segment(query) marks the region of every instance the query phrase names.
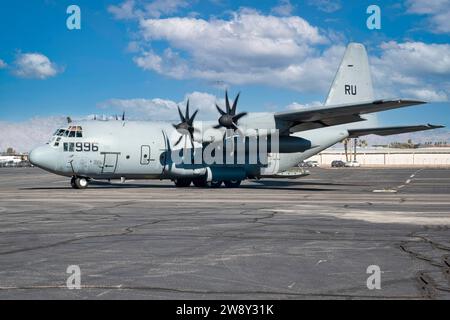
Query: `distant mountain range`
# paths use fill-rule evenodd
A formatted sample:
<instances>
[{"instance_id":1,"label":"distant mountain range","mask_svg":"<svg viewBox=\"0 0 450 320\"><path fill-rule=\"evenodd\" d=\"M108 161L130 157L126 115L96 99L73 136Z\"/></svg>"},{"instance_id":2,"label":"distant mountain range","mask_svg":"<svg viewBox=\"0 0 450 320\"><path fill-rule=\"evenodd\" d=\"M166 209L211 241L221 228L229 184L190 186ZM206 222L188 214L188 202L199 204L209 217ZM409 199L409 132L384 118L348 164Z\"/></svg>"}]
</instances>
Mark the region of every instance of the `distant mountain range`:
<instances>
[{"instance_id":1,"label":"distant mountain range","mask_svg":"<svg viewBox=\"0 0 450 320\"><path fill-rule=\"evenodd\" d=\"M435 142L445 142L450 143L450 132L446 127L441 129L437 129L425 131L415 132L396 135L388 136L383 136L371 135L361 138L367 141L369 146L376 145L383 145L388 144L394 142L407 142L410 138L412 141L412 143L425 143L430 141L434 143Z\"/></svg>"}]
</instances>

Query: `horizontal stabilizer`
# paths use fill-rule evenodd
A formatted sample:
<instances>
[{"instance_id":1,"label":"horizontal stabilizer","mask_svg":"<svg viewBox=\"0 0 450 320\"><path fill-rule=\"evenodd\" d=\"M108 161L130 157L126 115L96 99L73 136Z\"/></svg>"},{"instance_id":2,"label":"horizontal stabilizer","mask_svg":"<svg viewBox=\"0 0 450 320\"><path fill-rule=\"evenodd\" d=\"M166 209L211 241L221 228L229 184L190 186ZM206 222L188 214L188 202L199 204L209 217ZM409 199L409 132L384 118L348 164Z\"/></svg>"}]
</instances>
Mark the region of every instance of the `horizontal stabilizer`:
<instances>
[{"instance_id":1,"label":"horizontal stabilizer","mask_svg":"<svg viewBox=\"0 0 450 320\"><path fill-rule=\"evenodd\" d=\"M303 123L310 123L310 125L314 125L314 128L330 126L364 120L359 115L383 111L410 106L422 104L426 102L415 100L377 100L367 102L320 106L321 107L310 107L297 110L279 112L275 113L276 120L290 122L291 132L307 130L312 128L291 128Z\"/></svg>"},{"instance_id":2,"label":"horizontal stabilizer","mask_svg":"<svg viewBox=\"0 0 450 320\"><path fill-rule=\"evenodd\" d=\"M428 130L433 129L442 128L445 126L437 125L433 125L430 124L426 125L402 126L384 127L374 128L352 129L348 130L349 134L349 138L355 138L361 136L372 134L383 136L392 135L411 132Z\"/></svg>"}]
</instances>

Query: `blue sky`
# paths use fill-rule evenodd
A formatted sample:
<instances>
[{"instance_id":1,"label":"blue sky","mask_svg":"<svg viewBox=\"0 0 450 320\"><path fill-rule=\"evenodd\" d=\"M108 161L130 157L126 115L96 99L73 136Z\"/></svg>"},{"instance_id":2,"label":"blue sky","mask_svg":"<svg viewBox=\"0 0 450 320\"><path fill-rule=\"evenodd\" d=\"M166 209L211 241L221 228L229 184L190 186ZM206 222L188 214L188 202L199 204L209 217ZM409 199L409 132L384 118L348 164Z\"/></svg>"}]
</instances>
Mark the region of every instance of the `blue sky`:
<instances>
[{"instance_id":1,"label":"blue sky","mask_svg":"<svg viewBox=\"0 0 450 320\"><path fill-rule=\"evenodd\" d=\"M350 40L366 44L372 66L376 95L381 98L406 97L431 101L428 105L387 112L380 117L385 124L434 123L450 126L450 50L449 41L450 27L449 0L426 1L426 6L419 1L408 0L394 4L388 1L311 1L230 1L226 0L194 1L174 0L138 1L79 1L33 0L29 1L1 1L0 9L0 121L12 123L25 121L36 116L43 118L62 115L83 116L94 114L114 114L125 110L132 116L158 119L171 118L176 104L191 98L205 118L215 119L214 102L223 98L223 87L228 87L232 94L242 91L239 109L247 111L275 111L323 102L345 46ZM382 30L369 30L366 26L366 8L374 2L381 8ZM68 30L66 26L66 8L73 3L81 8L81 30Z\"/></svg>"}]
</instances>

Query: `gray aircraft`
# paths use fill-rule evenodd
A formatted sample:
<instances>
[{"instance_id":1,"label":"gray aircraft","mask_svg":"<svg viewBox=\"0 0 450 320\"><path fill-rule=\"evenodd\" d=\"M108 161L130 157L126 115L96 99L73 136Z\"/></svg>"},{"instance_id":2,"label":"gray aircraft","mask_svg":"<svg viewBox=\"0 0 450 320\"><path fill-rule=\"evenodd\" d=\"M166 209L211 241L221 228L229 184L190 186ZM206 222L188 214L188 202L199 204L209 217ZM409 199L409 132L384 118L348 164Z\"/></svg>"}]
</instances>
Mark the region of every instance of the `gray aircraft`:
<instances>
[{"instance_id":1,"label":"gray aircraft","mask_svg":"<svg viewBox=\"0 0 450 320\"><path fill-rule=\"evenodd\" d=\"M48 143L32 150L29 157L32 164L53 173L70 177L72 188L85 189L91 180L132 179L170 179L179 187L187 187L193 184L198 187L217 187L223 184L227 187L238 187L243 179L258 179L266 177L283 177L282 173L302 161L345 139L371 134L386 135L433 129L443 126L422 125L386 127L378 126L375 112L426 103L422 101L397 99L375 100L366 50L362 44L350 43L347 48L323 106L302 108L297 110L269 113L237 113L238 94L231 105L226 92L225 110L216 105L219 115L218 122L195 121L196 111L190 116L188 103L184 114L178 109L181 122L176 124L166 122L128 121L123 117L116 121L75 121L57 130ZM203 155L206 150L213 156L212 162L196 155ZM229 161L218 161L220 154L225 155ZM244 156L236 160L239 149ZM256 147L251 147L250 140L256 141Z\"/></svg>"}]
</instances>

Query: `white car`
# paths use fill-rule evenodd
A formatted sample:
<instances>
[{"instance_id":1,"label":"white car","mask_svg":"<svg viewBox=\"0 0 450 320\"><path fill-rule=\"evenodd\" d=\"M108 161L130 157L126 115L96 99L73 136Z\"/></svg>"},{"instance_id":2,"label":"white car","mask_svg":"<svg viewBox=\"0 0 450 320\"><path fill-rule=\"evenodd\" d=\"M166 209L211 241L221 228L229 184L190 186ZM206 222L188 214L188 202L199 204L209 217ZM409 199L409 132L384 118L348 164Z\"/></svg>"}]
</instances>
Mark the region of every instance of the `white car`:
<instances>
[{"instance_id":1,"label":"white car","mask_svg":"<svg viewBox=\"0 0 450 320\"><path fill-rule=\"evenodd\" d=\"M360 167L360 163L356 161L349 161L345 163L345 167Z\"/></svg>"},{"instance_id":2,"label":"white car","mask_svg":"<svg viewBox=\"0 0 450 320\"><path fill-rule=\"evenodd\" d=\"M309 167L318 167L319 165L320 164L316 161L308 161L306 162Z\"/></svg>"}]
</instances>

